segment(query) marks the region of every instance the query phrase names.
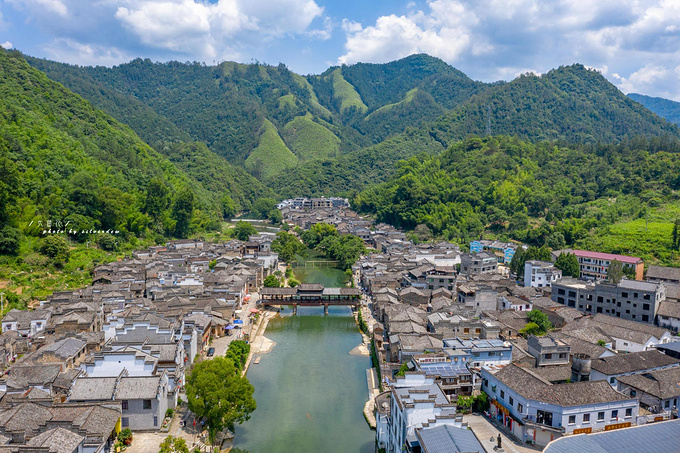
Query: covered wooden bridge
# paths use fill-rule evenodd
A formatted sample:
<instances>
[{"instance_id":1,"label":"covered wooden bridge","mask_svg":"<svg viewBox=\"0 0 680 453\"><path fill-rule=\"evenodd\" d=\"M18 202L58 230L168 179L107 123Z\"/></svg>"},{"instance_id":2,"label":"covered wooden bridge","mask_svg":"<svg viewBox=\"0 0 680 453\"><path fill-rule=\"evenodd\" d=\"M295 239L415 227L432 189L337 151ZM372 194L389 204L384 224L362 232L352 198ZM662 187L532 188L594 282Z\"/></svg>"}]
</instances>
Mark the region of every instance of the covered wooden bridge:
<instances>
[{"instance_id":1,"label":"covered wooden bridge","mask_svg":"<svg viewBox=\"0 0 680 453\"><path fill-rule=\"evenodd\" d=\"M320 284L302 284L293 288L288 287L282 288L269 288L265 287L260 290L260 299L257 305L266 306L273 306L292 305L294 314L297 312L297 306L324 306L324 311L327 315L329 306L342 305L358 306L361 301L361 290L354 288L338 287L340 288L326 288Z\"/></svg>"}]
</instances>

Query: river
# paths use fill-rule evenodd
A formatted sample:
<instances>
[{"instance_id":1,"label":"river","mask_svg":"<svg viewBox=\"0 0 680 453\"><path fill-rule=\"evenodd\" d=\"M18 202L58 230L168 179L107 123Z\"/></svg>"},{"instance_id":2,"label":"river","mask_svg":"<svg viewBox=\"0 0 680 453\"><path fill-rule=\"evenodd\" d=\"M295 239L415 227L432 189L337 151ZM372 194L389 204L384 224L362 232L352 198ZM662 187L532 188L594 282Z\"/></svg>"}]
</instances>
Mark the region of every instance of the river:
<instances>
[{"instance_id":1,"label":"river","mask_svg":"<svg viewBox=\"0 0 680 453\"><path fill-rule=\"evenodd\" d=\"M361 343L361 338L349 307L330 307L328 316L323 316L323 307L298 307L298 316L293 316L289 307L282 312L282 316L269 322L265 336L277 343L271 352L261 356L261 362L250 366L247 376L255 388L257 407L250 420L236 427L235 446L253 453L370 453L374 451L375 434L368 426L362 413L368 394L365 370L371 367L370 358L352 355L348 352ZM306 271L299 267L295 269L296 277L306 283L321 283L327 286L342 286L346 280L343 270L332 268L312 269L308 266ZM317 256L310 254L306 260L319 260Z\"/></svg>"}]
</instances>

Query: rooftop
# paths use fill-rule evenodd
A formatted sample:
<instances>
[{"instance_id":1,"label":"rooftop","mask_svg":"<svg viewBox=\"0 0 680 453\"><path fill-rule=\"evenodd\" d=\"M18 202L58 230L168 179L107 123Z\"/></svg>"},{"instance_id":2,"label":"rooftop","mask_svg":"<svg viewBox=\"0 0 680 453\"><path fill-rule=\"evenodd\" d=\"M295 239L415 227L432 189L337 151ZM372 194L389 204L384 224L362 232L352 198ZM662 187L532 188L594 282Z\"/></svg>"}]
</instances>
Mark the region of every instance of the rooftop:
<instances>
[{"instance_id":1,"label":"rooftop","mask_svg":"<svg viewBox=\"0 0 680 453\"><path fill-rule=\"evenodd\" d=\"M573 250L573 253L578 257L588 258L593 259L608 260L609 261L616 260L622 263L632 264L636 264L643 261L640 258L622 255L613 254L598 252L579 250Z\"/></svg>"},{"instance_id":2,"label":"rooftop","mask_svg":"<svg viewBox=\"0 0 680 453\"><path fill-rule=\"evenodd\" d=\"M639 372L656 368L680 365L680 360L676 359L656 350L645 351L626 354L621 354L592 360L591 365L592 369L600 372L606 375L613 375Z\"/></svg>"}]
</instances>

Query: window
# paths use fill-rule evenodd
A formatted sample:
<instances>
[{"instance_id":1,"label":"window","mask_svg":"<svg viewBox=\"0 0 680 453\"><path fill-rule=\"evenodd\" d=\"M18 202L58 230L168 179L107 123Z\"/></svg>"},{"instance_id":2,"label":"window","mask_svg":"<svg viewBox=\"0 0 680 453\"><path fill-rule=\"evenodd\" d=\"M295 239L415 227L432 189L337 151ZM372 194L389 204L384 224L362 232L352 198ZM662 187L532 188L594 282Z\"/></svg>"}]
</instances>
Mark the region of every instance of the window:
<instances>
[{"instance_id":1,"label":"window","mask_svg":"<svg viewBox=\"0 0 680 453\"><path fill-rule=\"evenodd\" d=\"M583 417L583 423L589 423L590 421L590 414L584 414Z\"/></svg>"},{"instance_id":2,"label":"window","mask_svg":"<svg viewBox=\"0 0 680 453\"><path fill-rule=\"evenodd\" d=\"M633 293L633 297L636 298L638 298L638 293Z\"/></svg>"},{"instance_id":3,"label":"window","mask_svg":"<svg viewBox=\"0 0 680 453\"><path fill-rule=\"evenodd\" d=\"M632 408L627 408L625 412L625 417L632 417Z\"/></svg>"},{"instance_id":4,"label":"window","mask_svg":"<svg viewBox=\"0 0 680 453\"><path fill-rule=\"evenodd\" d=\"M643 314L642 317L642 321L645 322L649 322L649 316Z\"/></svg>"},{"instance_id":5,"label":"window","mask_svg":"<svg viewBox=\"0 0 680 453\"><path fill-rule=\"evenodd\" d=\"M128 401L126 400L122 400L122 410L127 410L128 408Z\"/></svg>"},{"instance_id":6,"label":"window","mask_svg":"<svg viewBox=\"0 0 680 453\"><path fill-rule=\"evenodd\" d=\"M122 417L121 419L121 423L122 427L129 427L129 418L127 417Z\"/></svg>"},{"instance_id":7,"label":"window","mask_svg":"<svg viewBox=\"0 0 680 453\"><path fill-rule=\"evenodd\" d=\"M643 298L643 299L647 300L651 300L650 294L645 294Z\"/></svg>"},{"instance_id":8,"label":"window","mask_svg":"<svg viewBox=\"0 0 680 453\"><path fill-rule=\"evenodd\" d=\"M643 310L648 311L650 310L650 304L645 303L644 305L643 303Z\"/></svg>"},{"instance_id":9,"label":"window","mask_svg":"<svg viewBox=\"0 0 680 453\"><path fill-rule=\"evenodd\" d=\"M502 391L501 389L500 394L501 399L504 399L505 394L503 390Z\"/></svg>"},{"instance_id":10,"label":"window","mask_svg":"<svg viewBox=\"0 0 680 453\"><path fill-rule=\"evenodd\" d=\"M603 410L602 412L598 412L597 419L597 421L604 421L605 416L605 412Z\"/></svg>"},{"instance_id":11,"label":"window","mask_svg":"<svg viewBox=\"0 0 680 453\"><path fill-rule=\"evenodd\" d=\"M549 353L545 354L545 359L548 360L552 359L552 353Z\"/></svg>"},{"instance_id":12,"label":"window","mask_svg":"<svg viewBox=\"0 0 680 453\"><path fill-rule=\"evenodd\" d=\"M576 416L574 415L570 415L568 421L569 424L575 424L576 422Z\"/></svg>"},{"instance_id":13,"label":"window","mask_svg":"<svg viewBox=\"0 0 680 453\"><path fill-rule=\"evenodd\" d=\"M628 297L628 293L626 292L622 292L622 294L621 294L623 298L627 298Z\"/></svg>"},{"instance_id":14,"label":"window","mask_svg":"<svg viewBox=\"0 0 680 453\"><path fill-rule=\"evenodd\" d=\"M537 409L537 413L536 417L537 423L543 424L547 425L552 426L552 419L553 413L544 411L538 410Z\"/></svg>"},{"instance_id":15,"label":"window","mask_svg":"<svg viewBox=\"0 0 680 453\"><path fill-rule=\"evenodd\" d=\"M510 406L513 406L514 405L514 401L512 397L509 397L509 402Z\"/></svg>"},{"instance_id":16,"label":"window","mask_svg":"<svg viewBox=\"0 0 680 453\"><path fill-rule=\"evenodd\" d=\"M618 410L612 410L611 415L611 419L613 420L618 419Z\"/></svg>"},{"instance_id":17,"label":"window","mask_svg":"<svg viewBox=\"0 0 680 453\"><path fill-rule=\"evenodd\" d=\"M597 302L601 302L599 303L603 302L603 298L602 296L598 296L597 298Z\"/></svg>"},{"instance_id":18,"label":"window","mask_svg":"<svg viewBox=\"0 0 680 453\"><path fill-rule=\"evenodd\" d=\"M151 400L143 400L143 409L151 409Z\"/></svg>"},{"instance_id":19,"label":"window","mask_svg":"<svg viewBox=\"0 0 680 453\"><path fill-rule=\"evenodd\" d=\"M631 390L630 392L630 396L632 397L636 397L637 392L635 391L637 390Z\"/></svg>"},{"instance_id":20,"label":"window","mask_svg":"<svg viewBox=\"0 0 680 453\"><path fill-rule=\"evenodd\" d=\"M153 418L153 424L154 426L158 426L158 418L159 417L155 416Z\"/></svg>"},{"instance_id":21,"label":"window","mask_svg":"<svg viewBox=\"0 0 680 453\"><path fill-rule=\"evenodd\" d=\"M518 403L517 405L517 409L520 414L523 410L523 405L520 403Z\"/></svg>"},{"instance_id":22,"label":"window","mask_svg":"<svg viewBox=\"0 0 680 453\"><path fill-rule=\"evenodd\" d=\"M611 377L609 380L610 385L611 384L614 384L615 380L615 377Z\"/></svg>"}]
</instances>

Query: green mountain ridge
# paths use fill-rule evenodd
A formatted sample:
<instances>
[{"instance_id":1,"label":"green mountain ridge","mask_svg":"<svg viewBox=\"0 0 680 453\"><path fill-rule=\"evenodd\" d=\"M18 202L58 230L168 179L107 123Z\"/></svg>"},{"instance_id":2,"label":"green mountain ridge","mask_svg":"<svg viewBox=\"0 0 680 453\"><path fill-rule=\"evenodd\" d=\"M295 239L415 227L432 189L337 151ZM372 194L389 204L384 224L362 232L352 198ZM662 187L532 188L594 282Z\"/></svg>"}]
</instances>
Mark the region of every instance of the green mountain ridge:
<instances>
[{"instance_id":1,"label":"green mountain ridge","mask_svg":"<svg viewBox=\"0 0 680 453\"><path fill-rule=\"evenodd\" d=\"M357 64L330 68L322 74L303 77L288 70L285 66L249 65L228 62L212 67L196 63L156 63L140 59L111 68L80 68L42 60L28 59L35 65L111 114L122 111L120 118L140 134L181 136L205 143L209 150L255 175L281 196L335 194L361 190L371 183L384 181L393 174L397 160L424 153L437 153L454 143L471 135L506 134L530 141L550 140L571 143L617 143L639 135L680 137L678 127L664 120L622 94L600 74L577 64L558 68L540 76L524 75L510 82L487 84L475 81L439 59L420 54L384 64ZM133 114L114 104L124 100L126 96L153 110L160 120L156 123L176 126L151 131ZM265 121L269 121L298 160L296 164L289 158L280 166L281 147L261 143ZM265 165L267 149L271 149L274 157Z\"/></svg>"},{"instance_id":2,"label":"green mountain ridge","mask_svg":"<svg viewBox=\"0 0 680 453\"><path fill-rule=\"evenodd\" d=\"M680 125L680 102L670 100L658 97L653 97L635 93L630 93L626 96L641 104L646 108L670 122Z\"/></svg>"}]
</instances>

